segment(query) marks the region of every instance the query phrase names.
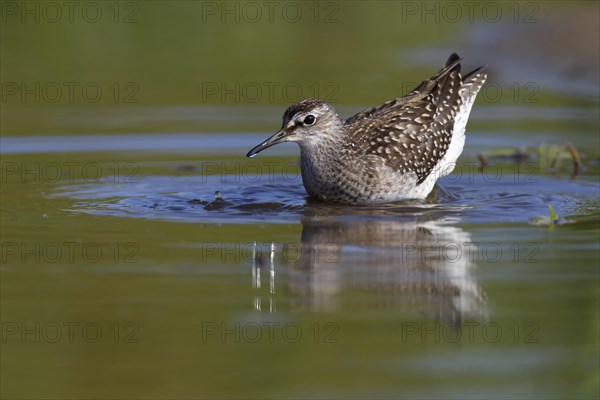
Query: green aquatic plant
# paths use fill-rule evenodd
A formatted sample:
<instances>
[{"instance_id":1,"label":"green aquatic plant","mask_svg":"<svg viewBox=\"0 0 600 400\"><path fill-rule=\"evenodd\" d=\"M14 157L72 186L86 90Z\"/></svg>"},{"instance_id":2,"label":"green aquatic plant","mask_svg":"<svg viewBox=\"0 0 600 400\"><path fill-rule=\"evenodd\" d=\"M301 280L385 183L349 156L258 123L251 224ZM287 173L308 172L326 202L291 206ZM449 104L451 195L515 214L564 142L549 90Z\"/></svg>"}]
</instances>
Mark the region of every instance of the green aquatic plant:
<instances>
[{"instance_id":1,"label":"green aquatic plant","mask_svg":"<svg viewBox=\"0 0 600 400\"><path fill-rule=\"evenodd\" d=\"M567 222L564 218L559 218L551 204L548 204L549 213L549 217L547 216L537 216L529 218L530 223L537 226L548 226L552 229L554 226L563 224Z\"/></svg>"}]
</instances>

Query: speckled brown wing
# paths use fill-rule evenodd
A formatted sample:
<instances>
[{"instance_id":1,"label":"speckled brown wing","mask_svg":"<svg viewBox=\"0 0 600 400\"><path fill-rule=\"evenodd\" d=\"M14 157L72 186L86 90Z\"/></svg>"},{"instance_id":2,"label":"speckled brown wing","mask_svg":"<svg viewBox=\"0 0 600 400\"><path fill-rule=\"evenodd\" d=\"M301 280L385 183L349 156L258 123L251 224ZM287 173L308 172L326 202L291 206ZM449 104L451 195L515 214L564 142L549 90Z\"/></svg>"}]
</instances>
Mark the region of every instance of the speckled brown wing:
<instances>
[{"instance_id":1,"label":"speckled brown wing","mask_svg":"<svg viewBox=\"0 0 600 400\"><path fill-rule=\"evenodd\" d=\"M459 93L462 83L460 72L460 58L454 53L447 61L445 65L435 76L423 82L414 90L405 96L364 111L346 119L345 124L351 134L351 145L357 156L375 155L380 157L393 169L404 174L415 172L418 184L423 182L442 158L450 146L455 116L461 105L461 98Z\"/></svg>"}]
</instances>

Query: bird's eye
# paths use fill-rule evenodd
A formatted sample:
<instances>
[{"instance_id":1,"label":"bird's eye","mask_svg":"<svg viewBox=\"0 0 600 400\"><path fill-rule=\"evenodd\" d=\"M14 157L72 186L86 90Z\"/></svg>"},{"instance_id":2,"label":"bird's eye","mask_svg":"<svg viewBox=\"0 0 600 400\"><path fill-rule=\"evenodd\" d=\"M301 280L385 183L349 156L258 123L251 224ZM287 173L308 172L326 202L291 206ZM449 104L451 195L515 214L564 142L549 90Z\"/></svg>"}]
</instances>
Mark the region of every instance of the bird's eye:
<instances>
[{"instance_id":1,"label":"bird's eye","mask_svg":"<svg viewBox=\"0 0 600 400\"><path fill-rule=\"evenodd\" d=\"M304 119L304 124L308 126L309 126L314 124L316 119L315 116L311 115L307 115Z\"/></svg>"}]
</instances>

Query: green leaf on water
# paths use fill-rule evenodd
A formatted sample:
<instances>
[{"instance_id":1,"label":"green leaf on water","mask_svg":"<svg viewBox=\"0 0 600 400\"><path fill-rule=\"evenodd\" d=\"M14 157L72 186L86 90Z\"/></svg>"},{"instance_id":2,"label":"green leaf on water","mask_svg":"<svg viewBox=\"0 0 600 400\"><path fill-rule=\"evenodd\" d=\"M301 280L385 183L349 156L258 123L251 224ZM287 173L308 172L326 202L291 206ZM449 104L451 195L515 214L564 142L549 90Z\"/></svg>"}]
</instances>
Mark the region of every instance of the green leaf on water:
<instances>
[{"instance_id":1,"label":"green leaf on water","mask_svg":"<svg viewBox=\"0 0 600 400\"><path fill-rule=\"evenodd\" d=\"M563 224L567 222L565 219L558 217L554 209L551 204L548 204L549 213L549 217L547 216L538 216L530 218L529 221L532 224L538 226L548 226L552 229L554 226Z\"/></svg>"},{"instance_id":2,"label":"green leaf on water","mask_svg":"<svg viewBox=\"0 0 600 400\"><path fill-rule=\"evenodd\" d=\"M554 224L557 224L558 220L558 218L551 204L548 204L548 206L550 214L550 218Z\"/></svg>"}]
</instances>

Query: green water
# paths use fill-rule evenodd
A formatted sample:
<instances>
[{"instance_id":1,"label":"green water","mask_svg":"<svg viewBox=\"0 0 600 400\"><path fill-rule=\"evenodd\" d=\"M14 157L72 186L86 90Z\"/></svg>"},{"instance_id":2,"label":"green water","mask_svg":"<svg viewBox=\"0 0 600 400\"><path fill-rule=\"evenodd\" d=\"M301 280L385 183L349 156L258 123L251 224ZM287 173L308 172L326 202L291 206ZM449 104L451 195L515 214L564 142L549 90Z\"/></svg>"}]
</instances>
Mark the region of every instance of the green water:
<instances>
[{"instance_id":1,"label":"green water","mask_svg":"<svg viewBox=\"0 0 600 400\"><path fill-rule=\"evenodd\" d=\"M454 22L448 3L428 3L434 14L421 14L422 2L364 2L280 3L271 22L264 11L256 22L251 8L262 3L228 3L235 14L220 15L224 2L98 2L103 16L93 23L78 15L51 23L52 14L40 2L40 23L33 14L18 15L24 3L2 2L1 49L2 78L1 137L1 398L597 398L600 394L599 178L598 4L549 2L481 3L470 22L465 4L458 3L463 16ZM376 207L331 206L309 199L301 185L295 145L280 145L249 161L244 153L279 128L282 111L299 95L326 97L344 116L399 95L436 70L453 50L464 56L464 71L489 63L490 80L473 109L464 152L454 173L441 180L429 199ZM583 167L575 174L568 150L553 162L565 140L576 147ZM296 23L276 12L299 5L303 16ZM78 90L86 85L103 90L98 101ZM501 7L502 18L492 22L493 7ZM550 219L549 204L559 215L555 225ZM70 102L66 87L77 87ZM63 96L52 101L57 84Z\"/></svg>"}]
</instances>

